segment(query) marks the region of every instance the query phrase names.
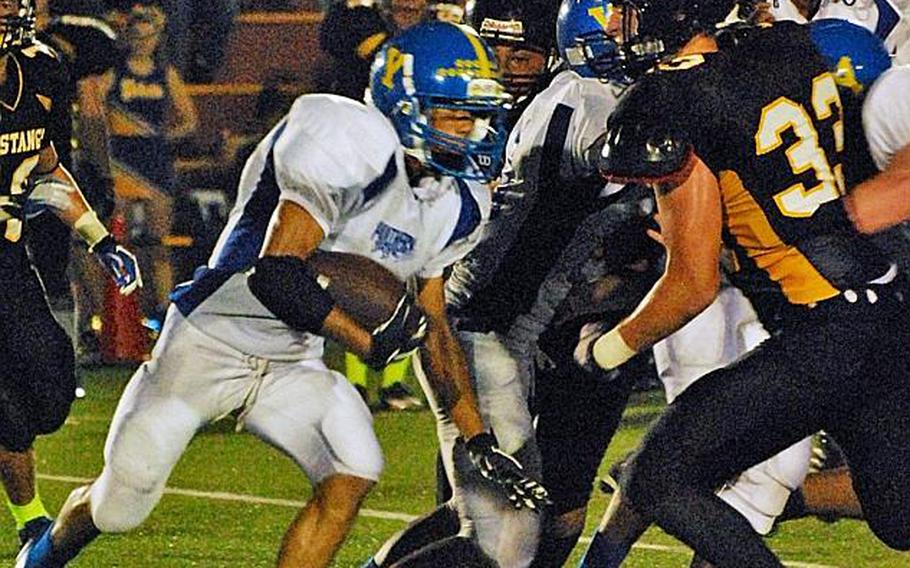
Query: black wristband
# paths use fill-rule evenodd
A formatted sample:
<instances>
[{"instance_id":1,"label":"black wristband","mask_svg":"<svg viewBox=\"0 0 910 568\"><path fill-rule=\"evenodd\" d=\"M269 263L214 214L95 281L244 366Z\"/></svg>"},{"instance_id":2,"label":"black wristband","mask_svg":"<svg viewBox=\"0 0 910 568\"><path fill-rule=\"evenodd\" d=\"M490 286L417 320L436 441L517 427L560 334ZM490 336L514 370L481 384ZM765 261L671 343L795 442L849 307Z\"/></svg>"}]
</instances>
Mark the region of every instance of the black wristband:
<instances>
[{"instance_id":1,"label":"black wristband","mask_svg":"<svg viewBox=\"0 0 910 568\"><path fill-rule=\"evenodd\" d=\"M253 295L269 310L285 323L297 330L315 333L320 333L324 322L335 303L331 296L318 283L315 276L302 259L294 256L265 256L257 261L254 272L248 277L248 285Z\"/></svg>"}]
</instances>

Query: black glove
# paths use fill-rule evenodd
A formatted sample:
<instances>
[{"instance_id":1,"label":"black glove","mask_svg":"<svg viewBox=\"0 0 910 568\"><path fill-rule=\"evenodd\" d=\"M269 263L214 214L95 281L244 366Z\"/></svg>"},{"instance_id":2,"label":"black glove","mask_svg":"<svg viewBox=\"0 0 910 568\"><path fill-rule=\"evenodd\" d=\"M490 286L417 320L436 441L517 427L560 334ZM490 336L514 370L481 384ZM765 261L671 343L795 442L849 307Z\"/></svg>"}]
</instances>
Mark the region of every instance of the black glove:
<instances>
[{"instance_id":1,"label":"black glove","mask_svg":"<svg viewBox=\"0 0 910 568\"><path fill-rule=\"evenodd\" d=\"M499 448L496 439L491 433L484 432L469 439L465 444L470 459L484 477L504 487L507 492L510 501L516 509L525 507L537 512L545 505L550 503L546 489L538 482L526 476L522 466L516 459Z\"/></svg>"},{"instance_id":2,"label":"black glove","mask_svg":"<svg viewBox=\"0 0 910 568\"><path fill-rule=\"evenodd\" d=\"M393 361L406 357L421 346L426 336L428 325L427 318L408 295L403 295L391 317L372 331L371 351L364 361L368 366L379 371Z\"/></svg>"}]
</instances>

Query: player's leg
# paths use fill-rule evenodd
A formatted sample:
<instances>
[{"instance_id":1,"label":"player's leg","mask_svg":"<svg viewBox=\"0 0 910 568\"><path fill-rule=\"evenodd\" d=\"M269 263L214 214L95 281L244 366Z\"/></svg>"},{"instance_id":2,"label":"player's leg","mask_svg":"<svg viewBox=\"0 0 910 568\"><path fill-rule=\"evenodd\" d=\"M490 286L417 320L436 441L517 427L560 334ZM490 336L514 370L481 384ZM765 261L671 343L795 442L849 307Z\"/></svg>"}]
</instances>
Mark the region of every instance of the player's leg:
<instances>
[{"instance_id":1,"label":"player's leg","mask_svg":"<svg viewBox=\"0 0 910 568\"><path fill-rule=\"evenodd\" d=\"M101 533L117 533L132 530L144 521L160 499L170 473L197 430L205 423L241 405L248 385L251 369L246 357L224 345L216 343L197 330L172 308L150 361L140 367L132 377L119 402L106 440L104 453L105 465L100 475L92 484L73 491L51 528L33 546L24 548L16 565L23 567L53 565L67 561Z\"/></svg>"},{"instance_id":2,"label":"player's leg","mask_svg":"<svg viewBox=\"0 0 910 568\"><path fill-rule=\"evenodd\" d=\"M734 288L725 288L712 304L684 327L669 337L656 344L653 349L658 375L663 385L668 403L670 403L702 376L725 365L753 346L740 340L740 329L749 322L754 321L756 317L748 301ZM582 562L582 566L617 566L621 564L633 545L649 526L650 520L636 512L623 498L621 492L615 492ZM765 332L760 339L767 337Z\"/></svg>"},{"instance_id":3,"label":"player's leg","mask_svg":"<svg viewBox=\"0 0 910 568\"><path fill-rule=\"evenodd\" d=\"M314 495L293 521L284 535L277 564L282 567L303 566L316 568L328 565L349 531L364 498L378 478L383 466L381 451L373 430L371 413L357 392L342 374L328 370L320 360L311 360L293 365L272 363L256 395L248 399L243 421L244 428L281 450L297 462L315 486Z\"/></svg>"},{"instance_id":4,"label":"player's leg","mask_svg":"<svg viewBox=\"0 0 910 568\"><path fill-rule=\"evenodd\" d=\"M34 456L31 445L37 435L52 433L62 426L68 414L75 390L74 357L71 341L49 311L41 284L30 270L14 283L6 282L1 286L2 320L0 324L0 339L4 360L0 374L0 476L7 494L9 507L15 519L22 540L33 538L35 532L47 524L47 514L36 489Z\"/></svg>"},{"instance_id":5,"label":"player's leg","mask_svg":"<svg viewBox=\"0 0 910 568\"><path fill-rule=\"evenodd\" d=\"M584 372L575 365L564 364L555 368L536 371L535 404L537 409L536 434L542 457L544 484L553 503L547 510L537 554L533 566L542 568L563 566L584 529L588 501L600 462L619 424L621 416L637 378L637 373L623 373L614 382L608 382L602 377Z\"/></svg>"},{"instance_id":6,"label":"player's leg","mask_svg":"<svg viewBox=\"0 0 910 568\"><path fill-rule=\"evenodd\" d=\"M875 347L877 356L870 359L870 364L858 374L856 385L842 395L846 398L859 398L858 403L836 416L836 423L827 429L844 451L852 474L853 486L861 504L861 510L871 529L877 537L890 547L899 550L910 550L910 417L910 382L906 379L910 373L910 360L905 347L910 339L910 322L902 313L898 317L884 318L878 324L884 332ZM894 309L906 313L906 303L898 303Z\"/></svg>"},{"instance_id":7,"label":"player's leg","mask_svg":"<svg viewBox=\"0 0 910 568\"><path fill-rule=\"evenodd\" d=\"M527 509L515 510L499 487L482 477L470 461L463 444L457 443L458 431L433 396L419 365L415 363L415 369L437 419L437 428L443 460L453 482L453 499L461 517L461 535L473 535L473 541L483 553L503 566L517 567L530 565L535 553L539 536L540 519L537 514ZM517 458L532 477L540 478L540 458L533 436L531 420L526 401L529 385L529 361L520 361L496 334L460 333L459 338L476 381L478 405L485 422L496 434L500 447ZM441 540L450 535L444 534L437 535L441 542L408 556L408 562L420 563L431 557L440 559L437 568L460 567L456 558L464 554L465 541L455 539Z\"/></svg>"},{"instance_id":8,"label":"player's leg","mask_svg":"<svg viewBox=\"0 0 910 568\"><path fill-rule=\"evenodd\" d=\"M364 564L363 568L379 568L393 565L407 556L442 539L458 535L461 527L458 512L453 502L447 502L439 506L429 514L425 515L414 521L385 542L378 552Z\"/></svg>"},{"instance_id":9,"label":"player's leg","mask_svg":"<svg viewBox=\"0 0 910 568\"><path fill-rule=\"evenodd\" d=\"M819 429L835 398L862 365L869 350L869 336L876 328L876 309L867 304L853 306L838 303L803 312L800 319L738 363L700 379L675 400L647 436L631 464L623 484L627 499L636 509L654 517L663 528L681 539L709 560L721 566L781 566L746 520L712 493L714 488L726 479Z\"/></svg>"},{"instance_id":10,"label":"player's leg","mask_svg":"<svg viewBox=\"0 0 910 568\"><path fill-rule=\"evenodd\" d=\"M522 352L522 345L509 345L495 333L459 333L459 338L474 376L479 410L485 422L495 434L502 450L516 457L529 477L542 480L541 463L527 401L532 377L531 358ZM453 454L455 499L464 517L469 520L474 537L482 550L502 566L517 567L529 566L535 555L539 539L540 515L528 508L516 509L511 505L503 491L481 475L471 462L463 444L456 444Z\"/></svg>"}]
</instances>

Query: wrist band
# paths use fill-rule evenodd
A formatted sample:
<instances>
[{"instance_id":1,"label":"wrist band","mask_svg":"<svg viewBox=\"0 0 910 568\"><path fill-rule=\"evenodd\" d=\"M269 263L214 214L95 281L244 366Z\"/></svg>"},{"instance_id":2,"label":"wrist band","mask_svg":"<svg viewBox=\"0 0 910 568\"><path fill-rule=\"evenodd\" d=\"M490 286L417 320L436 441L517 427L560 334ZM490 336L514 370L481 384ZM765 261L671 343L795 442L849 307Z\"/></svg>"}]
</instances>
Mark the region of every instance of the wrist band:
<instances>
[{"instance_id":1,"label":"wrist band","mask_svg":"<svg viewBox=\"0 0 910 568\"><path fill-rule=\"evenodd\" d=\"M90 250L109 234L107 229L99 220L95 212L90 210L82 214L76 221L73 226L74 229L87 244Z\"/></svg>"},{"instance_id":2,"label":"wrist band","mask_svg":"<svg viewBox=\"0 0 910 568\"><path fill-rule=\"evenodd\" d=\"M592 350L592 356L597 365L606 370L614 369L627 361L637 353L630 348L620 334L618 328L615 328L610 331L599 338L595 341Z\"/></svg>"}]
</instances>

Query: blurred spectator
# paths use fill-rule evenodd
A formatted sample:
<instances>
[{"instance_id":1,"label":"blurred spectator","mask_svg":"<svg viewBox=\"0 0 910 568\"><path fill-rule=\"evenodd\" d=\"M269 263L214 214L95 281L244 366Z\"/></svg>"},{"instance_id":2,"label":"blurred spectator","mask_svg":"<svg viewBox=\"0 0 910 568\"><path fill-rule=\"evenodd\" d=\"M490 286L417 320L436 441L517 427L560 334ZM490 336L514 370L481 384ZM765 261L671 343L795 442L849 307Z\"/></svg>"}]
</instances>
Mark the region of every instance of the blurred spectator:
<instances>
[{"instance_id":1,"label":"blurred spectator","mask_svg":"<svg viewBox=\"0 0 910 568\"><path fill-rule=\"evenodd\" d=\"M319 31L320 48L328 55L316 76L315 83L316 91L342 95L357 100L362 100L368 83L370 68L374 57L385 40L394 33L395 27L376 6L349 6L342 1L331 6L326 14Z\"/></svg>"},{"instance_id":2,"label":"blurred spectator","mask_svg":"<svg viewBox=\"0 0 910 568\"><path fill-rule=\"evenodd\" d=\"M106 90L116 193L119 208L128 203L131 220L130 237L137 245L148 245L142 252L151 257L150 271L146 272L154 281L154 286L146 286L145 309L150 312L167 304L168 295L173 286L172 268L164 239L170 234L172 209L175 187L173 140L191 135L196 129L198 120L195 107L185 88L179 73L160 48L166 18L161 8L155 5L136 3L120 22L128 51L125 61L117 66Z\"/></svg>"},{"instance_id":3,"label":"blurred spectator","mask_svg":"<svg viewBox=\"0 0 910 568\"><path fill-rule=\"evenodd\" d=\"M227 39L233 27L234 18L240 11L240 0L160 0L160 7L166 16L166 33L164 37L167 61L180 71L182 76L195 83L210 82L224 60ZM124 32L119 27L126 26L129 13L135 4L149 4L154 0L108 0L104 3L110 11L107 19L118 33ZM76 2L89 2L93 0L76 0Z\"/></svg>"}]
</instances>

